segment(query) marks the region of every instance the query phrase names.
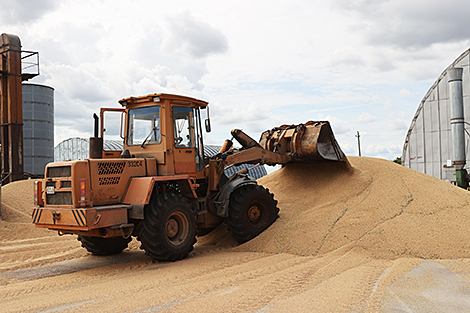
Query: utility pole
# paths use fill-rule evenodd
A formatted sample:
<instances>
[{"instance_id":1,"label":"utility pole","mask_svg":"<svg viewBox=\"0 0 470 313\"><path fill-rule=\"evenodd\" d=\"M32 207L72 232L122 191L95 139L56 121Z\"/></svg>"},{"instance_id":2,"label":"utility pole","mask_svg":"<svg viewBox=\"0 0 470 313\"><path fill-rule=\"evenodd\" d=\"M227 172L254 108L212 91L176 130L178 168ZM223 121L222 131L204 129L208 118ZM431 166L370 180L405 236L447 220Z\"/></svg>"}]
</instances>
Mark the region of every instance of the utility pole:
<instances>
[{"instance_id":1,"label":"utility pole","mask_svg":"<svg viewBox=\"0 0 470 313\"><path fill-rule=\"evenodd\" d=\"M358 143L358 155L361 156L361 152L360 141L360 135L359 131L356 132L358 133L354 136L357 137Z\"/></svg>"}]
</instances>

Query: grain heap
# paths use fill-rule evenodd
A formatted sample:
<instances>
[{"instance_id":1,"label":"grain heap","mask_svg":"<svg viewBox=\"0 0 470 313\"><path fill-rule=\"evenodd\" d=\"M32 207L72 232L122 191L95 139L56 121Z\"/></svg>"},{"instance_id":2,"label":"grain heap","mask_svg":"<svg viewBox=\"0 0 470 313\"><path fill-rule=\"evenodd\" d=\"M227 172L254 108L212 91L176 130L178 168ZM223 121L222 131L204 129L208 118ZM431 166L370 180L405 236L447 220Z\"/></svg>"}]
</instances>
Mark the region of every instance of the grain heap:
<instances>
[{"instance_id":1,"label":"grain heap","mask_svg":"<svg viewBox=\"0 0 470 313\"><path fill-rule=\"evenodd\" d=\"M43 229L36 228L31 222L31 210L34 204L34 180L23 180L10 183L2 187L1 201L2 205L2 214L3 220L0 221L0 241L17 240L28 238L32 238L40 236L56 236L56 233Z\"/></svg>"},{"instance_id":2,"label":"grain heap","mask_svg":"<svg viewBox=\"0 0 470 313\"><path fill-rule=\"evenodd\" d=\"M349 157L351 166L339 166L335 164L290 164L258 181L271 190L279 202L280 218L266 231L253 240L239 247L243 251L254 251L276 253L291 253L299 255L322 255L341 248L349 249L357 247L369 252L375 258L395 259L400 257L439 258L470 258L470 193L443 181L385 160L362 157Z\"/></svg>"},{"instance_id":3,"label":"grain heap","mask_svg":"<svg viewBox=\"0 0 470 313\"><path fill-rule=\"evenodd\" d=\"M23 180L10 183L2 187L2 199L3 217L4 221L15 223L31 223L31 210L34 204L34 180Z\"/></svg>"}]
</instances>

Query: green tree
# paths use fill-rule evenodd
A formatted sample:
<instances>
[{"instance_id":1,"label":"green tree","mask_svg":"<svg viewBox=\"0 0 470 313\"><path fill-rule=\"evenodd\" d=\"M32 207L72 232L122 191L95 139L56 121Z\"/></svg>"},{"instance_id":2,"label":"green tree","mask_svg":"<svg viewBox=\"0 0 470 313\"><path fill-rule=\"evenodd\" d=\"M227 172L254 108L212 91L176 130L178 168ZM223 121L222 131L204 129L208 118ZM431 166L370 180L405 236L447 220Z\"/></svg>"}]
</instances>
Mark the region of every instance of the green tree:
<instances>
[{"instance_id":1,"label":"green tree","mask_svg":"<svg viewBox=\"0 0 470 313\"><path fill-rule=\"evenodd\" d=\"M394 162L401 165L402 163L401 157L397 157L392 161Z\"/></svg>"}]
</instances>

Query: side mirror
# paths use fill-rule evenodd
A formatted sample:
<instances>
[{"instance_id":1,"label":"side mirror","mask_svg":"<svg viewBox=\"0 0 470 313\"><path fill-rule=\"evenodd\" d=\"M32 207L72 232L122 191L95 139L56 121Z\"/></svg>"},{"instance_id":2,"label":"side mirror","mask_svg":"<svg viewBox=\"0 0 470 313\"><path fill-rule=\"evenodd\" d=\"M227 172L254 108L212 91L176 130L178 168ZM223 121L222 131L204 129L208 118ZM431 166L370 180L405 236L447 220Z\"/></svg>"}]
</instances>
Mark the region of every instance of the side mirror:
<instances>
[{"instance_id":1,"label":"side mirror","mask_svg":"<svg viewBox=\"0 0 470 313\"><path fill-rule=\"evenodd\" d=\"M208 117L205 121L205 128L207 133L211 132L211 127L210 120Z\"/></svg>"}]
</instances>

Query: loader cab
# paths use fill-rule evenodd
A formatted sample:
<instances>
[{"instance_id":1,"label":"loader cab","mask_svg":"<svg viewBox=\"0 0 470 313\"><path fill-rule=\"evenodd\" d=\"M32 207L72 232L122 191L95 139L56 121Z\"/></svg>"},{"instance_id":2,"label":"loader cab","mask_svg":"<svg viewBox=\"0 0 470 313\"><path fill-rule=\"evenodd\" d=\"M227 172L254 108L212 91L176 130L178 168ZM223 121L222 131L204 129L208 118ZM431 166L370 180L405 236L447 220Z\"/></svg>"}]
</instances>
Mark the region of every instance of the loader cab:
<instances>
[{"instance_id":1,"label":"loader cab","mask_svg":"<svg viewBox=\"0 0 470 313\"><path fill-rule=\"evenodd\" d=\"M196 174L204 169L204 160L201 121L201 109L205 109L208 103L200 100L182 96L163 94L155 94L147 96L126 98L119 101L126 109L124 143L124 148L129 151L130 156L156 158L158 176L159 175Z\"/></svg>"}]
</instances>

